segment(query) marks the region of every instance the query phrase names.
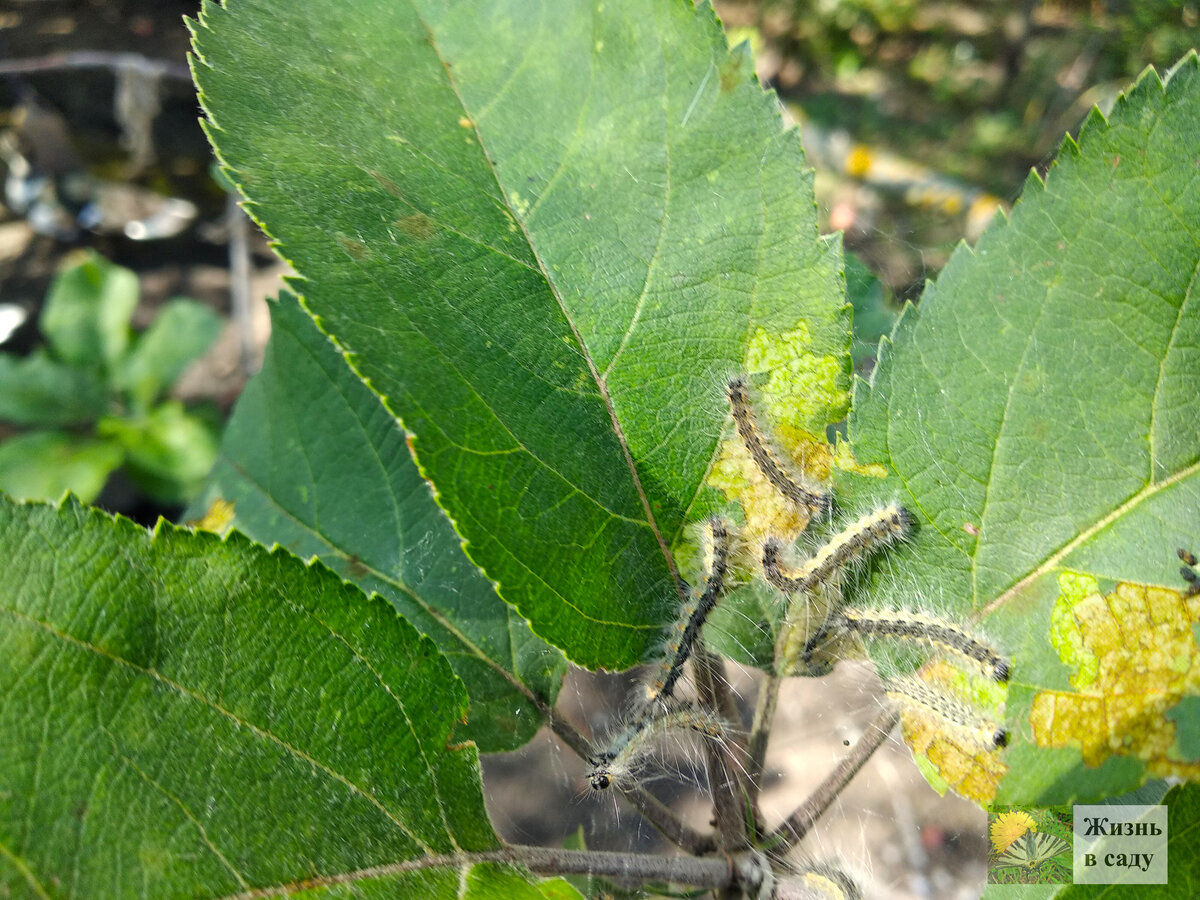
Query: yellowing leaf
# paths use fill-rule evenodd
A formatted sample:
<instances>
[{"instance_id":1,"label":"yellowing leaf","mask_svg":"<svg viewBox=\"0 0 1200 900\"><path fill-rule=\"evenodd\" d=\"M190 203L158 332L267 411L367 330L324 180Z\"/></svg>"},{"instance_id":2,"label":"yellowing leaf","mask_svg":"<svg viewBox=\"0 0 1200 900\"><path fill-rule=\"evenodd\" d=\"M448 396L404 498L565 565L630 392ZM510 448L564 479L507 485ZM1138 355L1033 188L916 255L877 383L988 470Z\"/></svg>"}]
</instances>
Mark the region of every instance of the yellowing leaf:
<instances>
[{"instance_id":1,"label":"yellowing leaf","mask_svg":"<svg viewBox=\"0 0 1200 900\"><path fill-rule=\"evenodd\" d=\"M1095 768L1113 754L1140 758L1152 774L1190 778L1200 777L1200 763L1180 759L1176 750L1176 723L1166 715L1179 701L1200 691L1200 657L1192 627L1200 612L1200 596L1186 599L1180 591L1120 581L1110 593L1104 594L1094 578L1066 573L1058 579L1061 593L1054 610L1052 640L1061 659L1075 670L1071 681L1076 691L1040 691L1034 699L1030 716L1035 743L1044 747L1078 746L1087 765Z\"/></svg>"},{"instance_id":2,"label":"yellowing leaf","mask_svg":"<svg viewBox=\"0 0 1200 900\"><path fill-rule=\"evenodd\" d=\"M905 704L902 708L902 735L916 756L925 758L945 785L959 794L986 806L994 799L999 781L1008 770L1001 758L1002 748L988 745L970 730L958 727L918 706ZM964 675L946 662L938 661L926 667L920 675L921 679L938 690L969 703L985 714L991 714L999 702L996 698L1005 690L1003 686L992 684L982 686L972 682L969 690L964 688Z\"/></svg>"}]
</instances>

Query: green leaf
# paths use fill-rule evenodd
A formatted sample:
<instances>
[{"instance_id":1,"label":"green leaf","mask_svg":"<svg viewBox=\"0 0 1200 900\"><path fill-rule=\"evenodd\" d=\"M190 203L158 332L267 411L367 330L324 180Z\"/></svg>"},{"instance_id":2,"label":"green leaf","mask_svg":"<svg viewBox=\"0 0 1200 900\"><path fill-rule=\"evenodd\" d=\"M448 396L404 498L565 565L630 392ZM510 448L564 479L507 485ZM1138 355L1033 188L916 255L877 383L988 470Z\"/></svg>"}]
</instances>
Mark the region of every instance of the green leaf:
<instances>
[{"instance_id":1,"label":"green leaf","mask_svg":"<svg viewBox=\"0 0 1200 900\"><path fill-rule=\"evenodd\" d=\"M0 501L0 557L6 560L5 587L0 599L0 882L24 897L210 896L294 890L304 881L315 895L348 893L359 887L372 896L456 897L463 882L489 897L515 877L507 870L459 871L461 853L498 847L484 811L476 749L457 741L454 725L467 713L466 695L441 653L382 600L367 598L319 564L307 567L283 551L269 553L235 532L226 539L161 524L153 533L70 502L59 508ZM431 872L403 872L421 861L441 863Z\"/></svg>"},{"instance_id":2,"label":"green leaf","mask_svg":"<svg viewBox=\"0 0 1200 900\"><path fill-rule=\"evenodd\" d=\"M134 343L127 354L121 358L113 375L113 386L128 393L135 410L144 411L175 382L189 364L208 350L220 332L222 319L204 304L183 298L176 298L167 302L157 314L151 325Z\"/></svg>"},{"instance_id":3,"label":"green leaf","mask_svg":"<svg viewBox=\"0 0 1200 900\"><path fill-rule=\"evenodd\" d=\"M476 0L457 4L231 3L204 5L195 32L195 71L214 144L254 214L303 278L304 302L413 436L415 456L474 559L539 633L585 666L626 667L644 658L675 611L681 592L670 551L705 500L702 487L728 415L720 386L732 371L773 369L795 425L815 434L844 415L849 364L836 243L818 240L811 187L795 132L783 130L774 99L760 91L747 53L728 50L712 10L665 0L614 0L598 16L592 3Z\"/></svg>"},{"instance_id":4,"label":"green leaf","mask_svg":"<svg viewBox=\"0 0 1200 900\"><path fill-rule=\"evenodd\" d=\"M135 418L108 417L97 423L97 434L114 438L125 448L127 467L131 478L149 495L164 502L173 503L186 501L198 492L216 457L218 440L213 428L207 421L186 412L179 402L167 402L156 407L147 415Z\"/></svg>"},{"instance_id":5,"label":"green leaf","mask_svg":"<svg viewBox=\"0 0 1200 900\"><path fill-rule=\"evenodd\" d=\"M973 252L962 246L920 303L903 317L869 388L859 384L849 428L859 463L884 463L893 475L886 482L846 478L847 495L898 496L918 514L923 528L907 548L888 557L889 577L875 579L871 599L942 609L959 620L975 614L1015 663L1006 707L1011 746L1000 802L1055 804L1129 790L1151 774L1197 776L1195 763L1177 755L1167 710L1184 695L1200 693L1200 663L1188 608L1182 603L1175 547L1195 547L1200 506L1200 309L1195 286L1200 257L1200 193L1193 163L1200 158L1200 69L1194 54L1175 67L1166 85L1150 70L1118 101L1108 120L1093 111L1076 142L1068 139L1044 184L1034 175L1009 221L993 224Z\"/></svg>"},{"instance_id":6,"label":"green leaf","mask_svg":"<svg viewBox=\"0 0 1200 900\"><path fill-rule=\"evenodd\" d=\"M56 431L36 431L11 437L0 444L0 490L17 499L59 500L69 490L85 502L90 502L98 496L112 472L122 464L124 457L123 449L114 441L84 437Z\"/></svg>"},{"instance_id":7,"label":"green leaf","mask_svg":"<svg viewBox=\"0 0 1200 900\"><path fill-rule=\"evenodd\" d=\"M107 411L108 399L103 380L97 366L90 369L58 362L43 349L38 349L25 358L0 353L0 420L23 425L64 426L95 421Z\"/></svg>"},{"instance_id":8,"label":"green leaf","mask_svg":"<svg viewBox=\"0 0 1200 900\"><path fill-rule=\"evenodd\" d=\"M897 314L889 303L886 290L879 279L856 254L846 253L845 260L846 294L853 310L853 330L852 357L857 371L874 364L875 355L880 340L891 333L895 325Z\"/></svg>"},{"instance_id":9,"label":"green leaf","mask_svg":"<svg viewBox=\"0 0 1200 900\"><path fill-rule=\"evenodd\" d=\"M566 665L560 654L533 636L520 616L500 601L490 583L463 554L460 541L438 507L409 454L404 431L289 294L272 306L272 332L262 370L246 387L227 426L210 485L197 506L203 510L218 496L234 502L237 528L263 544L278 543L301 557L316 556L366 591L381 593L415 626L435 641L466 685L471 701L470 718L460 734L476 741L485 752L514 748L529 740L542 721L528 694L532 691L552 706Z\"/></svg>"},{"instance_id":10,"label":"green leaf","mask_svg":"<svg viewBox=\"0 0 1200 900\"><path fill-rule=\"evenodd\" d=\"M59 359L77 366L111 368L125 351L129 342L131 317L138 301L139 287L135 273L109 262L94 252L84 251L73 257L55 278L50 288L40 319L40 328Z\"/></svg>"}]
</instances>

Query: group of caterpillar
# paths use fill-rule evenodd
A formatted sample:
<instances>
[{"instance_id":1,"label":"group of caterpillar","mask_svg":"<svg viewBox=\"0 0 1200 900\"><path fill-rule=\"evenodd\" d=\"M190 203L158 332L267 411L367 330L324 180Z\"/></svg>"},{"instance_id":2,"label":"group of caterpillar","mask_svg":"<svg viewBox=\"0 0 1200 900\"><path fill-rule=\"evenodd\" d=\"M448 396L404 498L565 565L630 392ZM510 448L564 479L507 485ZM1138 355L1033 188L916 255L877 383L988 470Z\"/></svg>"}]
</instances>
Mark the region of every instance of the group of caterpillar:
<instances>
[{"instance_id":1,"label":"group of caterpillar","mask_svg":"<svg viewBox=\"0 0 1200 900\"><path fill-rule=\"evenodd\" d=\"M661 660L645 687L639 715L633 723L589 759L588 784L599 792L628 776L634 762L656 738L671 731L690 730L723 740L723 724L710 713L685 705L672 704L671 698L703 626L724 591L729 557L729 526L718 517L706 521L707 563L703 591L690 593L670 631ZM835 585L847 566L907 539L916 525L913 516L902 505L890 504L868 512L834 536L792 572L780 561L785 545L775 537L768 537L762 548L761 567L766 582L785 595L810 595L826 586ZM1009 663L991 647L955 624L924 614L838 607L834 609L803 647L806 658L842 634L923 642L982 666L989 677L998 682L1008 681ZM815 516L831 508L829 493L802 483L781 466L760 433L745 380L737 376L728 382L727 394L738 435L761 474L787 500ZM943 694L916 677L888 678L884 691L900 705L934 717L988 749L1005 746L1006 732L978 715L963 701ZM1200 580L1190 568L1189 584L1200 590ZM1180 555L1190 567L1196 562Z\"/></svg>"},{"instance_id":2,"label":"group of caterpillar","mask_svg":"<svg viewBox=\"0 0 1200 900\"><path fill-rule=\"evenodd\" d=\"M826 587L836 589L842 572L850 565L907 539L915 528L915 519L905 507L892 503L870 511L832 537L794 570L788 570L781 561L785 544L771 536L763 544L761 562L764 579L777 590L802 602ZM955 624L923 613L846 608L835 602L824 623L809 638L803 650L807 661L821 648L848 632L866 638L922 642L981 666L988 677L1000 683L1009 680L1009 664L995 649ZM987 750L1006 744L1005 731L980 717L965 702L943 694L917 677L891 678L885 684L886 694L904 708L918 710L943 722L946 727L968 735ZM740 437L764 476L784 497L813 511L829 509L829 497L799 484L776 462L759 433L744 379L734 378L729 382L728 397Z\"/></svg>"}]
</instances>

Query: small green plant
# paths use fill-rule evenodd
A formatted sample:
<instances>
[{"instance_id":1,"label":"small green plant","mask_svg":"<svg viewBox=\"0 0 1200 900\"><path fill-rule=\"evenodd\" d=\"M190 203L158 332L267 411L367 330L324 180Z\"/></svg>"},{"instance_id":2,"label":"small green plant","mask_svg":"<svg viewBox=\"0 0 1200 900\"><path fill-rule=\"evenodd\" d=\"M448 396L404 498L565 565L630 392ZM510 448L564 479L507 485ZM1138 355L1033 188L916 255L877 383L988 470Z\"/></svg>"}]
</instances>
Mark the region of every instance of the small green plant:
<instances>
[{"instance_id":1,"label":"small green plant","mask_svg":"<svg viewBox=\"0 0 1200 900\"><path fill-rule=\"evenodd\" d=\"M17 499L58 499L67 490L89 503L96 498L112 473L122 467L134 484L158 502L177 503L188 500L200 487L215 458L218 436L211 419L186 410L180 402L164 398L187 365L210 348L220 329L220 318L201 303L179 297L168 301L145 332L134 335L130 322L140 295L136 275L88 251L70 258L52 283L38 323L47 343L25 358L0 353L0 420L23 429L0 443L0 488Z\"/></svg>"}]
</instances>

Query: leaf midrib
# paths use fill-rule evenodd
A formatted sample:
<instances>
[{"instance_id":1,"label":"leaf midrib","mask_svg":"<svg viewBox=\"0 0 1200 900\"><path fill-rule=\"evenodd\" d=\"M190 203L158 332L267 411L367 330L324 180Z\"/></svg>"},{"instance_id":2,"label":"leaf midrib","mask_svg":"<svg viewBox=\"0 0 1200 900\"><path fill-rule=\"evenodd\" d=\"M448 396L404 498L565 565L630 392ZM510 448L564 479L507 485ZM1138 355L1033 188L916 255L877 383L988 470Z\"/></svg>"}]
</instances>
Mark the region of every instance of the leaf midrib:
<instances>
[{"instance_id":1,"label":"leaf midrib","mask_svg":"<svg viewBox=\"0 0 1200 900\"><path fill-rule=\"evenodd\" d=\"M1054 570L1063 559L1091 538L1142 503L1148 501L1162 491L1187 478L1200 473L1200 461L1161 481L1146 486L1118 507L1068 542L1027 575L978 612L979 619L991 614L1037 579Z\"/></svg>"},{"instance_id":2,"label":"leaf midrib","mask_svg":"<svg viewBox=\"0 0 1200 900\"><path fill-rule=\"evenodd\" d=\"M519 229L537 264L545 283L573 337L609 416L614 434L623 453L635 491L643 507L647 523L658 544L681 602L686 598L686 590L669 546L662 533L643 485L624 432L617 417L607 384L598 371L590 349L580 333L550 275L544 259L529 232L524 218L518 215L506 194L476 119L472 116L438 43L436 36L413 2L408 0L414 16L421 23L430 46L445 70L446 81L457 100L478 141L482 157L506 209Z\"/></svg>"}]
</instances>

